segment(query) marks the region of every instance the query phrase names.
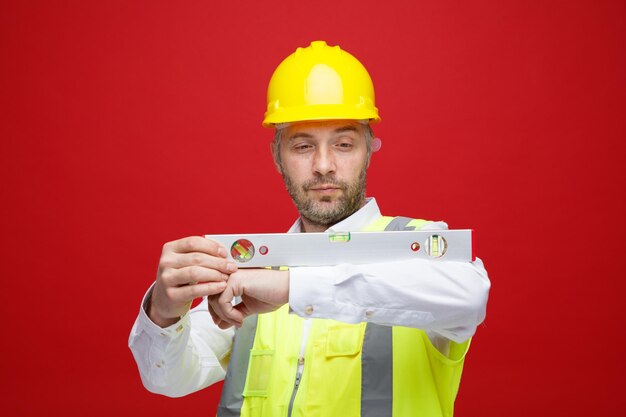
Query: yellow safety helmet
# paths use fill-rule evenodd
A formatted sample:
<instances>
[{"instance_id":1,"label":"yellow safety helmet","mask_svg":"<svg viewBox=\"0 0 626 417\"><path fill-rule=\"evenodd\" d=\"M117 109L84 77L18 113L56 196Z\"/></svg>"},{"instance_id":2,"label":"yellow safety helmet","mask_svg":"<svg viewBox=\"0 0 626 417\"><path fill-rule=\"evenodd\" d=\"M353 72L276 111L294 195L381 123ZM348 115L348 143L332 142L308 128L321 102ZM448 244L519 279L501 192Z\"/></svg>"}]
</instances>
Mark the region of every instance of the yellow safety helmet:
<instances>
[{"instance_id":1,"label":"yellow safety helmet","mask_svg":"<svg viewBox=\"0 0 626 417\"><path fill-rule=\"evenodd\" d=\"M267 109L262 126L271 128L278 124L298 121L350 119L378 122L380 118L375 103L375 95L372 81L366 69L354 56L337 46L328 46L325 41L313 41L307 48L299 48L280 63L272 75L267 91Z\"/></svg>"}]
</instances>

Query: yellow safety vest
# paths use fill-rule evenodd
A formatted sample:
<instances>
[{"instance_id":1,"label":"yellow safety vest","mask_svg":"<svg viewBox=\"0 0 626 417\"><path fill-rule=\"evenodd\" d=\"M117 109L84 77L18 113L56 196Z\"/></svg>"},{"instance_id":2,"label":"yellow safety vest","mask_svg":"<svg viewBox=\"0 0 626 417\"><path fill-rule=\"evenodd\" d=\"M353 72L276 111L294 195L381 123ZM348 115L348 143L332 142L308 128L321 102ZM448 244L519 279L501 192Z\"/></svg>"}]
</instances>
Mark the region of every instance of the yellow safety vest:
<instances>
[{"instance_id":1,"label":"yellow safety vest","mask_svg":"<svg viewBox=\"0 0 626 417\"><path fill-rule=\"evenodd\" d=\"M460 344L451 342L448 356L443 355L432 344L425 332L419 329L396 326L384 326L371 323L349 324L327 319L313 319L306 346L301 380L296 381L302 337L303 319L290 313L286 305L274 312L248 317L241 328L237 329L217 417L366 417L451 416L460 381L464 359L470 340ZM420 229L427 221L397 217L382 217L363 230L367 231Z\"/></svg>"}]
</instances>

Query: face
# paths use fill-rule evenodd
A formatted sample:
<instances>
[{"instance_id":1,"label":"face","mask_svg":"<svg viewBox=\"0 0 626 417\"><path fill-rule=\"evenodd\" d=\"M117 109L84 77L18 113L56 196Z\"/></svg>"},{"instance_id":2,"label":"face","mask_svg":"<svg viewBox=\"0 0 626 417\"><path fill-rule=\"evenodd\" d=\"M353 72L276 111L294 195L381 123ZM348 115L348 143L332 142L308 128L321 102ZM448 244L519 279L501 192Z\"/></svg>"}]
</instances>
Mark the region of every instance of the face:
<instances>
[{"instance_id":1,"label":"face","mask_svg":"<svg viewBox=\"0 0 626 417\"><path fill-rule=\"evenodd\" d=\"M366 138L363 124L355 121L317 121L291 124L282 131L280 149L275 150L277 168L283 176L288 191L304 221L312 225L326 228L344 219L359 209L364 203L366 179L366 170L368 163Z\"/></svg>"}]
</instances>

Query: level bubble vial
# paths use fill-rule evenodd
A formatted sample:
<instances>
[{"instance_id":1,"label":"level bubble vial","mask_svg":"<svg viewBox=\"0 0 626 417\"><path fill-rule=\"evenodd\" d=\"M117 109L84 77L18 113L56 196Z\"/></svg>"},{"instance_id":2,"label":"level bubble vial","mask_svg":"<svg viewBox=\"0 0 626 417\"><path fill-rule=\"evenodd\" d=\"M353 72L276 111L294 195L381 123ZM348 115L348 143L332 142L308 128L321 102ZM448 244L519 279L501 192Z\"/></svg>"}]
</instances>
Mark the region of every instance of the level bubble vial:
<instances>
[{"instance_id":1,"label":"level bubble vial","mask_svg":"<svg viewBox=\"0 0 626 417\"><path fill-rule=\"evenodd\" d=\"M431 235L426 239L425 244L425 248L426 252L430 257L437 258L444 256L447 250L447 243L446 239L442 236L438 235Z\"/></svg>"},{"instance_id":2,"label":"level bubble vial","mask_svg":"<svg viewBox=\"0 0 626 417\"><path fill-rule=\"evenodd\" d=\"M255 251L254 245L249 240L245 239L240 239L232 243L230 252L233 259L238 262L244 263L249 261L253 258Z\"/></svg>"},{"instance_id":3,"label":"level bubble vial","mask_svg":"<svg viewBox=\"0 0 626 417\"><path fill-rule=\"evenodd\" d=\"M329 238L330 242L337 243L345 243L350 241L350 233L348 232L340 232L336 233L331 233L329 234Z\"/></svg>"}]
</instances>

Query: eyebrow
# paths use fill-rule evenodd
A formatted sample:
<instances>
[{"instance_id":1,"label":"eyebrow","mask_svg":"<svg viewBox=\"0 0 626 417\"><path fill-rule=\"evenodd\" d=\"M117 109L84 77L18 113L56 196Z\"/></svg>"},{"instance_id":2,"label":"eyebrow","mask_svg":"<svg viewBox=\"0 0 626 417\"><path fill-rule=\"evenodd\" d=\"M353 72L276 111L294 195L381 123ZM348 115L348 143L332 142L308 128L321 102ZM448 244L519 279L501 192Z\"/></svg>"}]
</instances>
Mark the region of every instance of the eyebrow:
<instances>
[{"instance_id":1,"label":"eyebrow","mask_svg":"<svg viewBox=\"0 0 626 417\"><path fill-rule=\"evenodd\" d=\"M335 129L333 132L335 134L349 131L356 132L357 132L357 128L355 126L351 125L347 125ZM313 135L303 132L299 132L295 133L289 137L288 141L298 138L313 138Z\"/></svg>"},{"instance_id":2,"label":"eyebrow","mask_svg":"<svg viewBox=\"0 0 626 417\"><path fill-rule=\"evenodd\" d=\"M340 133L344 132L349 131L357 132L357 128L355 126L351 125L347 125L347 126L340 127L334 130L334 133Z\"/></svg>"},{"instance_id":3,"label":"eyebrow","mask_svg":"<svg viewBox=\"0 0 626 417\"><path fill-rule=\"evenodd\" d=\"M293 140L297 138L310 138L314 137L310 134L302 132L297 132L289 137L288 140L289 141Z\"/></svg>"}]
</instances>

